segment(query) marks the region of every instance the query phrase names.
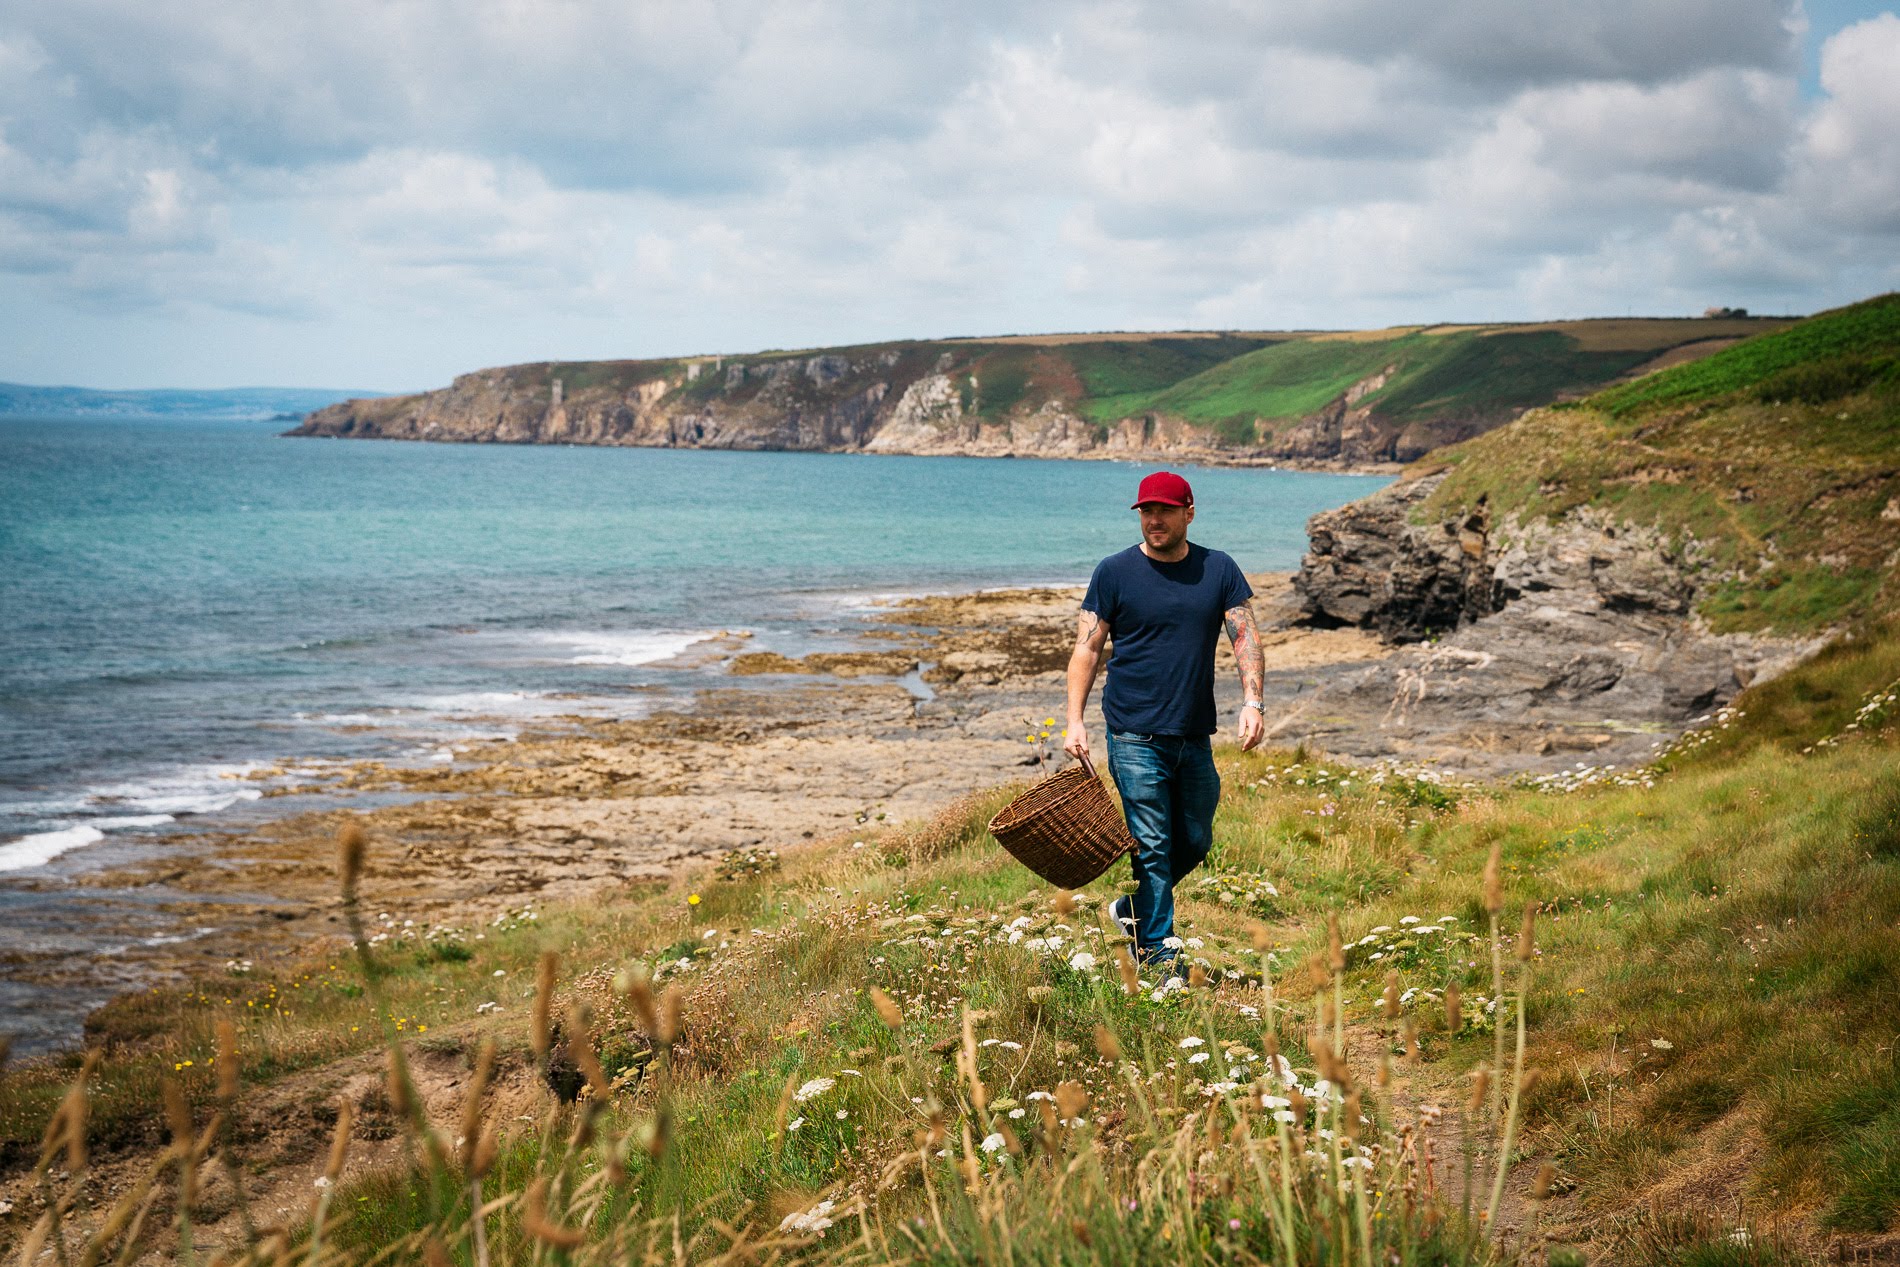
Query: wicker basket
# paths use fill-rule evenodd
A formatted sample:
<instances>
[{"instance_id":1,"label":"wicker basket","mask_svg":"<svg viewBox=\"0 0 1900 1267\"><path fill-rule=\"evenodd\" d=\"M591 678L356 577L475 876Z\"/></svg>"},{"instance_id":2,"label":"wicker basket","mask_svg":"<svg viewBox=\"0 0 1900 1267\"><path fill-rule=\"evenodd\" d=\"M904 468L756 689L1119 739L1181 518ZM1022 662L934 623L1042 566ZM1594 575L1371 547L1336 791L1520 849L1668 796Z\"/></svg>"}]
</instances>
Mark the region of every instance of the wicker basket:
<instances>
[{"instance_id":1,"label":"wicker basket","mask_svg":"<svg viewBox=\"0 0 1900 1267\"><path fill-rule=\"evenodd\" d=\"M1115 861L1135 848L1121 815L1086 757L1080 762L1042 780L998 813L990 822L989 830L1008 852L1043 879L1064 889L1079 889L1106 872Z\"/></svg>"}]
</instances>

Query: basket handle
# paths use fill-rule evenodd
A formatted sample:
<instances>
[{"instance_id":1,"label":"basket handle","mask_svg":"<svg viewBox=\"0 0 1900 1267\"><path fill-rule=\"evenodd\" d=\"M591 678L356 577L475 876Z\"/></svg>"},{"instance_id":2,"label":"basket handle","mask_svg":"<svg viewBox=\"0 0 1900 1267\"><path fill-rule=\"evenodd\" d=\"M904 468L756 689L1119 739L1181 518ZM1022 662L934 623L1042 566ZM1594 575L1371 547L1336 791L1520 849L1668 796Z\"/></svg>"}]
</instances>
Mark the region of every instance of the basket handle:
<instances>
[{"instance_id":1,"label":"basket handle","mask_svg":"<svg viewBox=\"0 0 1900 1267\"><path fill-rule=\"evenodd\" d=\"M1079 762L1090 777L1099 781L1099 776L1088 755L1085 752L1078 757Z\"/></svg>"}]
</instances>

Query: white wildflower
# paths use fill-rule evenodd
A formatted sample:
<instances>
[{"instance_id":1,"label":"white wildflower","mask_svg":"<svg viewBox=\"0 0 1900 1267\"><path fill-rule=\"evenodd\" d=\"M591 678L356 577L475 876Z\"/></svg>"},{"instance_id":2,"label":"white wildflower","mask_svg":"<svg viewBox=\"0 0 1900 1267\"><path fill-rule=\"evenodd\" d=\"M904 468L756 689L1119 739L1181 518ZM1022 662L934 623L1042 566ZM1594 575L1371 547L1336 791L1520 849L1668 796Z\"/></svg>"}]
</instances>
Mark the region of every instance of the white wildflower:
<instances>
[{"instance_id":1,"label":"white wildflower","mask_svg":"<svg viewBox=\"0 0 1900 1267\"><path fill-rule=\"evenodd\" d=\"M1205 1040L1198 1036L1191 1035L1180 1040L1178 1046L1183 1049L1191 1049L1205 1045Z\"/></svg>"},{"instance_id":2,"label":"white wildflower","mask_svg":"<svg viewBox=\"0 0 1900 1267\"><path fill-rule=\"evenodd\" d=\"M983 1152L993 1154L1004 1148L1006 1142L1004 1136L999 1133L993 1133L986 1136L979 1145Z\"/></svg>"},{"instance_id":3,"label":"white wildflower","mask_svg":"<svg viewBox=\"0 0 1900 1267\"><path fill-rule=\"evenodd\" d=\"M798 1103L804 1103L832 1089L835 1085L835 1079L828 1077L820 1077L808 1081L799 1088L794 1094L794 1101Z\"/></svg>"},{"instance_id":4,"label":"white wildflower","mask_svg":"<svg viewBox=\"0 0 1900 1267\"><path fill-rule=\"evenodd\" d=\"M834 1224L830 1217L835 1205L834 1201L827 1199L804 1211L788 1215L781 1221L779 1232L819 1234Z\"/></svg>"},{"instance_id":5,"label":"white wildflower","mask_svg":"<svg viewBox=\"0 0 1900 1267\"><path fill-rule=\"evenodd\" d=\"M1095 956L1088 952L1084 951L1077 953L1070 958L1069 965L1074 971L1085 972L1094 968L1097 962Z\"/></svg>"}]
</instances>

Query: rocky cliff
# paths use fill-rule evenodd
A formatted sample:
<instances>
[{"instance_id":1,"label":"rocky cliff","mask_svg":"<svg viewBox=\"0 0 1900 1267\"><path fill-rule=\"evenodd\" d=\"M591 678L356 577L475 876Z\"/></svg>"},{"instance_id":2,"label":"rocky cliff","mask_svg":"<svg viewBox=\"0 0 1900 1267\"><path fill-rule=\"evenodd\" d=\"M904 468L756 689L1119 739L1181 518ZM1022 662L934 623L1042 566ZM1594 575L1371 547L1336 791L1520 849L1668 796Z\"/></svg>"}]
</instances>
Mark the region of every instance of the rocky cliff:
<instances>
[{"instance_id":1,"label":"rocky cliff","mask_svg":"<svg viewBox=\"0 0 1900 1267\"><path fill-rule=\"evenodd\" d=\"M1294 581L1298 623L1364 628L1403 648L1385 661L1324 686L1291 731L1348 752L1386 753L1429 735L1455 760L1462 745L1570 746L1631 761L1651 744L1809 654L1846 628L1900 608L1900 296L1888 296L1813 319L1569 407L1536 410L1509 426L1438 453L1371 498L1316 516L1309 524L1310 548Z\"/></svg>"},{"instance_id":2,"label":"rocky cliff","mask_svg":"<svg viewBox=\"0 0 1900 1267\"><path fill-rule=\"evenodd\" d=\"M1693 545L1686 548L1652 529L1586 506L1554 522L1491 521L1483 503L1448 518L1424 514L1446 477L1441 473L1400 482L1364 501L1315 517L1310 526L1311 547L1294 582L1303 622L1323 627L1358 626L1407 646L1398 655L1332 685L1328 707L1359 722L1337 748L1384 753L1407 737L1482 736L1481 744L1547 752L1553 742L1632 761L1643 756L1654 737L1722 706L1756 678L1782 671L1821 645L1819 638L1714 632L1692 612L1706 575Z\"/></svg>"},{"instance_id":3,"label":"rocky cliff","mask_svg":"<svg viewBox=\"0 0 1900 1267\"><path fill-rule=\"evenodd\" d=\"M1533 405L1622 376L1658 353L1719 342L1726 325L1701 321L1623 322L1611 336L1582 322L1559 328L1376 332L1363 338L1257 333L916 342L793 353L651 361L541 363L484 370L458 377L448 388L417 395L345 402L311 413L292 435L449 441L1070 457L1156 456L1178 461L1366 466L1411 460L1440 445L1484 432Z\"/></svg>"}]
</instances>

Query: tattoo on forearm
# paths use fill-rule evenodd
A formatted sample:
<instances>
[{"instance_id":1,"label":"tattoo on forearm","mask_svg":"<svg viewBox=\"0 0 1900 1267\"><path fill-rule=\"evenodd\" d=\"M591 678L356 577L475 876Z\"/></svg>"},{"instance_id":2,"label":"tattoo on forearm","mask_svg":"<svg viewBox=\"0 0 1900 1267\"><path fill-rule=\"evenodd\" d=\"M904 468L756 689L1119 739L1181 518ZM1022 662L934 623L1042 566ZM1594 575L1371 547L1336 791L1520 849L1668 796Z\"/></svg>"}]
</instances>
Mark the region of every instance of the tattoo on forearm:
<instances>
[{"instance_id":1,"label":"tattoo on forearm","mask_svg":"<svg viewBox=\"0 0 1900 1267\"><path fill-rule=\"evenodd\" d=\"M1232 644L1240 675L1245 699L1261 699L1264 683L1264 655L1254 618L1249 605L1243 604L1228 610L1224 615L1225 628Z\"/></svg>"},{"instance_id":2,"label":"tattoo on forearm","mask_svg":"<svg viewBox=\"0 0 1900 1267\"><path fill-rule=\"evenodd\" d=\"M1098 614L1088 611L1082 611L1079 616L1077 642L1077 647L1094 646L1103 623Z\"/></svg>"}]
</instances>

